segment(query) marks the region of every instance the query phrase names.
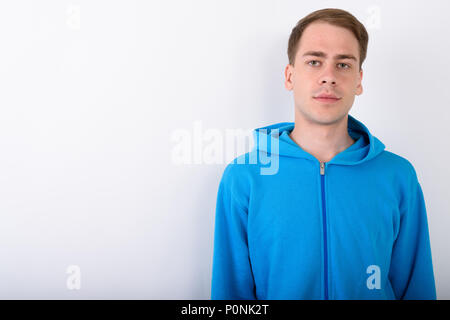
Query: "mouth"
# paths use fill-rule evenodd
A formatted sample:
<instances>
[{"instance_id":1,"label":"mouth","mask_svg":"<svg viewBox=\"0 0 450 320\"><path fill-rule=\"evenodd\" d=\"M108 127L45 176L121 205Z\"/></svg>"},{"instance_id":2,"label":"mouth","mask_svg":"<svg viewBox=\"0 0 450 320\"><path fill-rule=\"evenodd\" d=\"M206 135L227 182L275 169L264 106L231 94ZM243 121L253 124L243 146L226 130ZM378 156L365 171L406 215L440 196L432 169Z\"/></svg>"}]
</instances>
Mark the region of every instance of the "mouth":
<instances>
[{"instance_id":1,"label":"mouth","mask_svg":"<svg viewBox=\"0 0 450 320\"><path fill-rule=\"evenodd\" d=\"M341 99L342 98L326 97L312 97L317 101L318 101L322 103L325 103L330 104L335 103Z\"/></svg>"}]
</instances>

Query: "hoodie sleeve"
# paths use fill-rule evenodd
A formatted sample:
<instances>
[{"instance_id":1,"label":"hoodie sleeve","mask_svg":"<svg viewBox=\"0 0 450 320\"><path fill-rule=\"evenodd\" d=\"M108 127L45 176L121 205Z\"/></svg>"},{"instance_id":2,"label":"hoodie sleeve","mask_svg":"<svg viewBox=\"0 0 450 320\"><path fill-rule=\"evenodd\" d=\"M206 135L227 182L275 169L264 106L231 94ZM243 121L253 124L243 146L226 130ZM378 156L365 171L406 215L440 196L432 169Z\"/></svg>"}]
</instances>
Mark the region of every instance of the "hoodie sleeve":
<instances>
[{"instance_id":1,"label":"hoodie sleeve","mask_svg":"<svg viewBox=\"0 0 450 320\"><path fill-rule=\"evenodd\" d=\"M211 300L249 300L256 299L254 282L250 260L247 239L247 219L248 207L243 200L244 196L238 187L240 184L238 180L238 176L232 174L232 166L229 164L225 170L219 186L216 207L215 222L214 245L212 277L211 294Z\"/></svg>"},{"instance_id":2,"label":"hoodie sleeve","mask_svg":"<svg viewBox=\"0 0 450 320\"><path fill-rule=\"evenodd\" d=\"M389 274L389 278L396 297L397 299L408 300L436 300L435 282L434 278L426 209L423 193L414 169L411 164L413 173L405 197L405 201L401 207L400 216L400 225L398 231L397 237L394 243L391 259L391 264Z\"/></svg>"}]
</instances>

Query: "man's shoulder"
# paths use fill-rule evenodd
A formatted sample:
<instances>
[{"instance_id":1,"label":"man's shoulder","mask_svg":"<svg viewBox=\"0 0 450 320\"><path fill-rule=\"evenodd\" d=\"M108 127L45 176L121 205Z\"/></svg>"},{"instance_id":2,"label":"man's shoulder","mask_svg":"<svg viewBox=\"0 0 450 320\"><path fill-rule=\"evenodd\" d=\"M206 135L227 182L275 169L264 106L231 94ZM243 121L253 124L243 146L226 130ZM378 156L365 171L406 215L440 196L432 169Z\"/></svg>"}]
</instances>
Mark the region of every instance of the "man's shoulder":
<instances>
[{"instance_id":1,"label":"man's shoulder","mask_svg":"<svg viewBox=\"0 0 450 320\"><path fill-rule=\"evenodd\" d=\"M412 162L405 157L388 150L384 150L377 158L381 169L387 172L399 174L405 177L405 176L413 178L416 178L416 171Z\"/></svg>"},{"instance_id":2,"label":"man's shoulder","mask_svg":"<svg viewBox=\"0 0 450 320\"><path fill-rule=\"evenodd\" d=\"M236 157L232 160L227 162L223 172L223 178L228 180L233 179L247 179L251 176L257 171L259 166L255 158L255 152L251 151L240 155Z\"/></svg>"}]
</instances>

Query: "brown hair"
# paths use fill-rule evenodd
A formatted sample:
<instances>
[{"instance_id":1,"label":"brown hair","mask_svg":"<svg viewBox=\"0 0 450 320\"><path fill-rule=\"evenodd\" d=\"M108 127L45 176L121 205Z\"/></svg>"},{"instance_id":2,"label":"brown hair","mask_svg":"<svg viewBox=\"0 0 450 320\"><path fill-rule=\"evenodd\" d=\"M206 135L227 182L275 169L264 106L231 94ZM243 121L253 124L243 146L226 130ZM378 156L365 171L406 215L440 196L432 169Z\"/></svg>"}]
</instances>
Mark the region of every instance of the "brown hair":
<instances>
[{"instance_id":1,"label":"brown hair","mask_svg":"<svg viewBox=\"0 0 450 320\"><path fill-rule=\"evenodd\" d=\"M323 21L335 26L343 27L351 31L355 36L359 44L360 62L359 67L361 68L367 54L368 38L368 34L364 25L351 14L345 10L332 8L325 9L321 9L311 13L300 20L292 30L288 43L288 49L287 51L289 62L294 67L295 58L302 33L310 23L317 21Z\"/></svg>"}]
</instances>

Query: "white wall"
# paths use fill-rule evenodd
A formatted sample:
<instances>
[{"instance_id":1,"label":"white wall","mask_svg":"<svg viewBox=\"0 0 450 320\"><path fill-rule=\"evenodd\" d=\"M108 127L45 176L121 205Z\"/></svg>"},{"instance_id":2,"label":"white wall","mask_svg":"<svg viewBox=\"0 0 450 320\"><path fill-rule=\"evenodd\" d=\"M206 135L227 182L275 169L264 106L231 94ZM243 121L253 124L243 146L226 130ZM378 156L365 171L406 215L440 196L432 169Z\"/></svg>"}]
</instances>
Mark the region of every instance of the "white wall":
<instances>
[{"instance_id":1,"label":"white wall","mask_svg":"<svg viewBox=\"0 0 450 320\"><path fill-rule=\"evenodd\" d=\"M208 152L213 137L227 137L230 129L249 129L281 121L293 121L293 97L283 86L288 36L296 22L311 11L327 7L337 7L350 11L366 25L370 35L368 55L364 66L364 94L356 98L351 114L363 122L392 151L409 159L417 170L427 204L438 299L450 299L449 231L450 226L449 167L449 52L449 1L314 1L210 1L140 1L82 0L25 1L0 2L0 262L0 298L77 299L105 298L144 299L210 299L214 214L218 183L228 158L212 163L197 152ZM193 139L192 158L179 159L173 156L179 146L174 138L178 133ZM81 288L73 290L73 280L78 274ZM65 273L73 264L80 273Z\"/></svg>"}]
</instances>

